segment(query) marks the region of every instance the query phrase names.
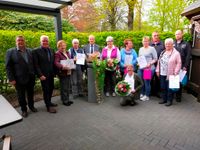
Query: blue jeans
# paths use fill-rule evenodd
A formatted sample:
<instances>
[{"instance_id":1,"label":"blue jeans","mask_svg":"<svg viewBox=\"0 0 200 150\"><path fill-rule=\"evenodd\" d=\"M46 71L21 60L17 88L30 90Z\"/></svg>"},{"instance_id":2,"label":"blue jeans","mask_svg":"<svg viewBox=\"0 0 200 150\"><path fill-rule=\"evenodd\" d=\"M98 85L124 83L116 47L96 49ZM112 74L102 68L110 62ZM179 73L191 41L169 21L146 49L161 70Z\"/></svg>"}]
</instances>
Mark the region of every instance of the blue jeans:
<instances>
[{"instance_id":1,"label":"blue jeans","mask_svg":"<svg viewBox=\"0 0 200 150\"><path fill-rule=\"evenodd\" d=\"M164 102L168 102L172 103L173 99L173 92L170 88L169 90L169 80L165 80L167 79L167 76L164 76L160 75L160 79L161 89L162 97Z\"/></svg>"},{"instance_id":2,"label":"blue jeans","mask_svg":"<svg viewBox=\"0 0 200 150\"><path fill-rule=\"evenodd\" d=\"M150 96L151 88L151 80L144 80L143 77L143 69L139 69L138 71L138 75L140 76L144 83L143 88L142 86L141 94L145 95L149 97ZM152 78L155 72L155 69L151 69L152 74L151 75Z\"/></svg>"}]
</instances>

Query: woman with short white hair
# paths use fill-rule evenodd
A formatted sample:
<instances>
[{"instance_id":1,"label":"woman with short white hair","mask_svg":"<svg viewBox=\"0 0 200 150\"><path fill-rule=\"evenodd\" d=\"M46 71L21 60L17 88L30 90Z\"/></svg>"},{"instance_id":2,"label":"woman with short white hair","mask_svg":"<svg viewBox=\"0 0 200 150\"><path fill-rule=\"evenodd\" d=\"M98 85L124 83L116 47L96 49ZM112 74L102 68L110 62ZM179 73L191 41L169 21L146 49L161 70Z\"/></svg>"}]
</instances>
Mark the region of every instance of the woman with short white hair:
<instances>
[{"instance_id":1,"label":"woman with short white hair","mask_svg":"<svg viewBox=\"0 0 200 150\"><path fill-rule=\"evenodd\" d=\"M75 43L79 44L79 40L77 39L73 39L72 42L72 44L77 44Z\"/></svg>"},{"instance_id":2,"label":"woman with short white hair","mask_svg":"<svg viewBox=\"0 0 200 150\"><path fill-rule=\"evenodd\" d=\"M106 39L107 45L105 48L103 48L102 52L101 57L103 60L107 60L108 63L113 63L114 60L117 59L119 63L121 57L119 49L115 46L114 46L113 42L113 38L112 36L108 36ZM116 74L115 76L116 70L108 70L108 68L105 72L105 90L107 98L111 92L113 97L116 96L115 91L114 93L114 89L116 82Z\"/></svg>"},{"instance_id":3,"label":"woman with short white hair","mask_svg":"<svg viewBox=\"0 0 200 150\"><path fill-rule=\"evenodd\" d=\"M74 69L72 69L71 74L71 78L72 90L72 94L74 99L78 97L82 97L84 96L83 93L83 72L84 66L79 64L76 64L77 58L77 53L85 54L83 49L79 47L79 40L77 39L73 39L72 42L72 46L69 50L69 52L72 60L73 59L74 59L76 66L76 68Z\"/></svg>"},{"instance_id":4,"label":"woman with short white hair","mask_svg":"<svg viewBox=\"0 0 200 150\"><path fill-rule=\"evenodd\" d=\"M165 49L161 54L159 58L156 70L157 76L161 77L160 78L161 87L162 97L162 101L159 102L159 104L165 104L166 106L170 106L172 105L173 97L173 92L170 88L169 90L169 76L172 75L178 75L181 68L181 58L180 54L173 46L173 39L171 38L167 38L165 41Z\"/></svg>"}]
</instances>

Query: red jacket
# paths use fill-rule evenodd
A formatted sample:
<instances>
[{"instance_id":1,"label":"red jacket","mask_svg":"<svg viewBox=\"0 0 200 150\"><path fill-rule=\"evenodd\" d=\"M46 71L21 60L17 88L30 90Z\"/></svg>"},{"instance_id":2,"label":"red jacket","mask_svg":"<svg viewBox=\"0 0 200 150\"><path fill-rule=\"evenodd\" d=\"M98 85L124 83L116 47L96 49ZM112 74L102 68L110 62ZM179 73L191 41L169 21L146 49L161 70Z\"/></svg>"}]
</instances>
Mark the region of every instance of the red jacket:
<instances>
[{"instance_id":1,"label":"red jacket","mask_svg":"<svg viewBox=\"0 0 200 150\"><path fill-rule=\"evenodd\" d=\"M68 58L60 51L58 49L56 53L55 54L55 58L54 63L55 67L56 65L57 71L58 76L65 76L70 75L68 74L72 71L70 70L62 70L63 66L60 62L60 60L65 60L71 58L70 57L70 56L69 52L66 52L66 53L68 57Z\"/></svg>"}]
</instances>

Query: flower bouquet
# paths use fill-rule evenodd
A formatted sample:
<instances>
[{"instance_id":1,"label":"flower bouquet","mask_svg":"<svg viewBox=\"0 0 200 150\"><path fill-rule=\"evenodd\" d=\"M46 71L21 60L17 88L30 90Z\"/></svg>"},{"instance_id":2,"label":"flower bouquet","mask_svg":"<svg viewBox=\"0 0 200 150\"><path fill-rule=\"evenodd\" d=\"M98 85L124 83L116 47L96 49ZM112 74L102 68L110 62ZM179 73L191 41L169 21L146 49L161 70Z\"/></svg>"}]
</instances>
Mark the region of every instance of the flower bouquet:
<instances>
[{"instance_id":1,"label":"flower bouquet","mask_svg":"<svg viewBox=\"0 0 200 150\"><path fill-rule=\"evenodd\" d=\"M120 62L116 59L108 59L106 63L106 70L112 71L116 70L117 64Z\"/></svg>"},{"instance_id":2,"label":"flower bouquet","mask_svg":"<svg viewBox=\"0 0 200 150\"><path fill-rule=\"evenodd\" d=\"M119 81L115 87L115 93L120 96L126 96L130 94L131 90L131 89L130 85L126 82L124 81L120 81L120 83Z\"/></svg>"},{"instance_id":3,"label":"flower bouquet","mask_svg":"<svg viewBox=\"0 0 200 150\"><path fill-rule=\"evenodd\" d=\"M99 56L100 58L100 53L95 51L94 53L88 55L87 60L87 62L92 62L96 60L96 58L97 60Z\"/></svg>"}]
</instances>

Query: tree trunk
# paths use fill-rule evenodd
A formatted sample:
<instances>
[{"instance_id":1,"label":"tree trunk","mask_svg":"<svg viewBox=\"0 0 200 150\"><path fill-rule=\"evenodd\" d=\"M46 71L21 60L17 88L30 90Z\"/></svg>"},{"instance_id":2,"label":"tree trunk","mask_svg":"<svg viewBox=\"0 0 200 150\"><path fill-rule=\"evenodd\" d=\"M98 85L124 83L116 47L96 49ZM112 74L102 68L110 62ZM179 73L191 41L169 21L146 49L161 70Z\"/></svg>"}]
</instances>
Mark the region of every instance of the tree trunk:
<instances>
[{"instance_id":1,"label":"tree trunk","mask_svg":"<svg viewBox=\"0 0 200 150\"><path fill-rule=\"evenodd\" d=\"M128 29L129 31L133 30L134 16L134 7L133 7L129 5L128 6Z\"/></svg>"},{"instance_id":2,"label":"tree trunk","mask_svg":"<svg viewBox=\"0 0 200 150\"><path fill-rule=\"evenodd\" d=\"M139 8L139 12L138 25L138 30L141 30L142 28L142 16L141 18L142 14L142 8L143 0L141 0Z\"/></svg>"}]
</instances>

